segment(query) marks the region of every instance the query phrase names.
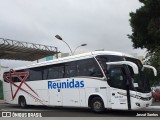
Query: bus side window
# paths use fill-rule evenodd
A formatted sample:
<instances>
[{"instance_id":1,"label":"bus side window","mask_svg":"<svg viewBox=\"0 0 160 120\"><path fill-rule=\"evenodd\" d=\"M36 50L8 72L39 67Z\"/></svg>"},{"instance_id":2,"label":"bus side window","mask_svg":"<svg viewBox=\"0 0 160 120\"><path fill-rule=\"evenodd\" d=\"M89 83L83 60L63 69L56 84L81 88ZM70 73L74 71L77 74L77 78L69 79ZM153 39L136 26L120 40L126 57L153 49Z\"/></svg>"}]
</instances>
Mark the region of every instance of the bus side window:
<instances>
[{"instance_id":1,"label":"bus side window","mask_svg":"<svg viewBox=\"0 0 160 120\"><path fill-rule=\"evenodd\" d=\"M21 82L21 81L18 77L14 77L12 78L13 82ZM23 70L25 69L21 70L16 70L16 72L26 72L28 70ZM27 79L26 80L26 81L29 80L29 75ZM24 76L21 76L22 80Z\"/></svg>"},{"instance_id":2,"label":"bus side window","mask_svg":"<svg viewBox=\"0 0 160 120\"><path fill-rule=\"evenodd\" d=\"M64 64L60 64L62 65L59 65L58 78L64 78L64 73L65 75L64 68Z\"/></svg>"},{"instance_id":3,"label":"bus side window","mask_svg":"<svg viewBox=\"0 0 160 120\"><path fill-rule=\"evenodd\" d=\"M34 68L30 68L29 71L29 80L31 81L38 80L42 80L42 75L43 71L42 67L38 67Z\"/></svg>"},{"instance_id":4,"label":"bus side window","mask_svg":"<svg viewBox=\"0 0 160 120\"><path fill-rule=\"evenodd\" d=\"M56 64L54 65L45 66L44 68L43 75L43 80L52 79L56 79L65 77L64 76L64 65L62 64Z\"/></svg>"},{"instance_id":5,"label":"bus side window","mask_svg":"<svg viewBox=\"0 0 160 120\"><path fill-rule=\"evenodd\" d=\"M13 77L11 78L12 82L21 82L21 80L19 80L19 78L15 76L16 77ZM18 70L15 72L24 72L24 70ZM5 72L7 73L4 73L4 75L9 74L9 72ZM9 82L7 81L4 79L5 82ZM20 77L23 78L23 76ZM27 79L28 81L28 78Z\"/></svg>"},{"instance_id":6,"label":"bus side window","mask_svg":"<svg viewBox=\"0 0 160 120\"><path fill-rule=\"evenodd\" d=\"M103 70L106 75L107 73L107 71L106 62L108 62L108 57L106 56L97 56L96 58L98 61Z\"/></svg>"},{"instance_id":7,"label":"bus side window","mask_svg":"<svg viewBox=\"0 0 160 120\"><path fill-rule=\"evenodd\" d=\"M76 66L76 62L72 61L74 62L71 62L65 63L65 78L71 77L75 77L77 72Z\"/></svg>"},{"instance_id":8,"label":"bus side window","mask_svg":"<svg viewBox=\"0 0 160 120\"><path fill-rule=\"evenodd\" d=\"M103 77L103 75L97 63L94 59L95 58L88 58L90 59L86 59L77 61L77 76L84 76L99 77Z\"/></svg>"},{"instance_id":9,"label":"bus side window","mask_svg":"<svg viewBox=\"0 0 160 120\"><path fill-rule=\"evenodd\" d=\"M20 82L19 78L17 77L13 77L12 80L14 82Z\"/></svg>"},{"instance_id":10,"label":"bus side window","mask_svg":"<svg viewBox=\"0 0 160 120\"><path fill-rule=\"evenodd\" d=\"M47 79L54 79L59 78L58 73L59 75L59 67L57 66L53 66L49 68L48 67L48 72Z\"/></svg>"},{"instance_id":11,"label":"bus side window","mask_svg":"<svg viewBox=\"0 0 160 120\"><path fill-rule=\"evenodd\" d=\"M88 59L84 59L86 60L81 60L77 61L77 76L89 76L88 65Z\"/></svg>"}]
</instances>

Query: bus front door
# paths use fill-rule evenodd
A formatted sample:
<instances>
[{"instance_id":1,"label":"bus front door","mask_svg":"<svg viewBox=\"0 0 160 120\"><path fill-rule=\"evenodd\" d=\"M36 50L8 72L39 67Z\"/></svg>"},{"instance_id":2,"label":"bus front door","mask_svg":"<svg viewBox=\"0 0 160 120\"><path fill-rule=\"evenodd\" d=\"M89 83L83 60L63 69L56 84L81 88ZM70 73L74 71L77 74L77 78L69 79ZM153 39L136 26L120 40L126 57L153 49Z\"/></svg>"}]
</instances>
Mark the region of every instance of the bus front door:
<instances>
[{"instance_id":1,"label":"bus front door","mask_svg":"<svg viewBox=\"0 0 160 120\"><path fill-rule=\"evenodd\" d=\"M121 65L117 66L111 65L108 70L108 74L107 79L108 83L110 86L111 106L112 109L128 109L128 101L127 97L126 82L126 78L124 74L124 69Z\"/></svg>"}]
</instances>

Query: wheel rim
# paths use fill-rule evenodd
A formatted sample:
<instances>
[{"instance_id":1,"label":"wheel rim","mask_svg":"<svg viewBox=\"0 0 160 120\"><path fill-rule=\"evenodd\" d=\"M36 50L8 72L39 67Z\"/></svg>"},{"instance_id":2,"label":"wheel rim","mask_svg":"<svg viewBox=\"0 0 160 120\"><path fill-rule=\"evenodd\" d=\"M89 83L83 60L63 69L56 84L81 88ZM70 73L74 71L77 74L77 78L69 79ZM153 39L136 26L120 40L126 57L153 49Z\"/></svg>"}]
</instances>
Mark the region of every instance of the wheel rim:
<instances>
[{"instance_id":1,"label":"wheel rim","mask_svg":"<svg viewBox=\"0 0 160 120\"><path fill-rule=\"evenodd\" d=\"M95 102L94 102L93 106L95 111L100 111L102 107L102 106L101 102L97 101Z\"/></svg>"}]
</instances>

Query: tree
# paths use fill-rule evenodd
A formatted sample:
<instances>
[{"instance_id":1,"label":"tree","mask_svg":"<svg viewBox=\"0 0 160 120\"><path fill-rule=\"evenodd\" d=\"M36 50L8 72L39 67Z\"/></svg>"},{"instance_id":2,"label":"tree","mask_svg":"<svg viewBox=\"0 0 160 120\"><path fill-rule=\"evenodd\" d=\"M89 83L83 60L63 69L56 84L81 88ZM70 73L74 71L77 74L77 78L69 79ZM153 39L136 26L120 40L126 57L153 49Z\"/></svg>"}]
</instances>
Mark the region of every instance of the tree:
<instances>
[{"instance_id":1,"label":"tree","mask_svg":"<svg viewBox=\"0 0 160 120\"><path fill-rule=\"evenodd\" d=\"M138 9L137 9L135 13L133 12L130 13L130 15L131 19L129 20L132 28L132 34L127 36L132 40L133 44L133 47L136 48L145 48L149 51L153 52L155 51L159 51L160 49L160 0L139 0L142 4L143 2L143 6L142 6Z\"/></svg>"},{"instance_id":2,"label":"tree","mask_svg":"<svg viewBox=\"0 0 160 120\"><path fill-rule=\"evenodd\" d=\"M132 33L129 35L127 36L132 40L133 44L133 47L136 48L146 48L148 52L147 56L146 57L147 59L146 64L149 64L155 67L157 67L156 68L158 72L158 77L153 77L148 70L146 71L149 79L151 79L151 84L155 84L159 83L160 79L160 0L139 0L143 5L138 9L137 9L135 13L133 12L130 13L130 24L132 29Z\"/></svg>"},{"instance_id":3,"label":"tree","mask_svg":"<svg viewBox=\"0 0 160 120\"><path fill-rule=\"evenodd\" d=\"M150 73L152 72L148 70L144 71L148 74L146 74L150 81L151 85L155 85L160 84L160 52L155 52L153 53L149 52L148 54L147 52L146 58L146 62L145 60L146 64L151 64L152 66L156 66L155 67L158 72L157 77L155 77L154 78L153 73Z\"/></svg>"}]
</instances>

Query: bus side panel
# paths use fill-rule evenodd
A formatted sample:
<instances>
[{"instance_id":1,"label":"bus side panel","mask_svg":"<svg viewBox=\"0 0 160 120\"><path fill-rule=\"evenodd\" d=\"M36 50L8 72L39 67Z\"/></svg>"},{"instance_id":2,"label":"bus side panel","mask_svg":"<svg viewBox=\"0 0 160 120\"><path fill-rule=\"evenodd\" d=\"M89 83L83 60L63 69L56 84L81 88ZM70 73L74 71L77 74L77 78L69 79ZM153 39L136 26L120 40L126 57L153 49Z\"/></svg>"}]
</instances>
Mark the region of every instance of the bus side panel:
<instances>
[{"instance_id":1,"label":"bus side panel","mask_svg":"<svg viewBox=\"0 0 160 120\"><path fill-rule=\"evenodd\" d=\"M49 105L52 106L62 106L62 95L61 91L63 91L61 89L57 90L59 89L49 89L49 94L48 92L49 96Z\"/></svg>"},{"instance_id":2,"label":"bus side panel","mask_svg":"<svg viewBox=\"0 0 160 120\"><path fill-rule=\"evenodd\" d=\"M30 88L25 85L24 89L29 93L28 96L27 103L30 105L49 105L49 98L48 87L47 89L48 85L46 80L41 80L39 81L31 81L27 82L28 86L30 86Z\"/></svg>"},{"instance_id":3,"label":"bus side panel","mask_svg":"<svg viewBox=\"0 0 160 120\"><path fill-rule=\"evenodd\" d=\"M33 91L29 90L28 91L30 94L31 92L33 96L29 95L28 96L27 104L32 105L48 105L49 103L48 98L49 100L48 90L44 89L45 90L41 89L43 90L39 89L35 89L34 91L38 94L38 96L34 94L33 95Z\"/></svg>"},{"instance_id":4,"label":"bus side panel","mask_svg":"<svg viewBox=\"0 0 160 120\"><path fill-rule=\"evenodd\" d=\"M75 106L79 107L80 105L80 100L79 96L80 98L79 92L79 88L66 88L68 89L63 89L63 106Z\"/></svg>"},{"instance_id":5,"label":"bus side panel","mask_svg":"<svg viewBox=\"0 0 160 120\"><path fill-rule=\"evenodd\" d=\"M3 85L4 99L6 103L14 104L18 104L18 99L20 95L21 97L21 95L25 97L26 101L28 100L28 94L27 94L20 89L20 88L24 88L23 84L19 89L16 87L10 84L11 83L4 82ZM19 83L15 83L18 87L20 85L20 81ZM12 97L13 95L13 99Z\"/></svg>"},{"instance_id":6,"label":"bus side panel","mask_svg":"<svg viewBox=\"0 0 160 120\"><path fill-rule=\"evenodd\" d=\"M27 104L30 105L38 105L38 100L36 100L33 96L29 95L28 96ZM30 90L27 91L30 93L32 93L32 91Z\"/></svg>"},{"instance_id":7,"label":"bus side panel","mask_svg":"<svg viewBox=\"0 0 160 120\"><path fill-rule=\"evenodd\" d=\"M86 104L88 107L88 101L90 96L93 95L97 95L102 98L102 99L104 103L105 108L109 107L108 106L109 97L107 97L107 90L108 84L107 86L107 81L95 79L90 78L86 78L82 80L84 80L85 91L86 95Z\"/></svg>"},{"instance_id":8,"label":"bus side panel","mask_svg":"<svg viewBox=\"0 0 160 120\"><path fill-rule=\"evenodd\" d=\"M3 91L4 99L6 103L13 103L12 98L11 90L10 83L4 82L3 80Z\"/></svg>"},{"instance_id":9,"label":"bus side panel","mask_svg":"<svg viewBox=\"0 0 160 120\"><path fill-rule=\"evenodd\" d=\"M86 103L86 96L85 89L84 88L80 88L79 90L80 100L80 106L83 107L87 107L88 105Z\"/></svg>"},{"instance_id":10,"label":"bus side panel","mask_svg":"<svg viewBox=\"0 0 160 120\"><path fill-rule=\"evenodd\" d=\"M48 89L40 89L36 90L38 94L40 99L38 100L42 100L38 102L38 105L49 105L49 94Z\"/></svg>"}]
</instances>

